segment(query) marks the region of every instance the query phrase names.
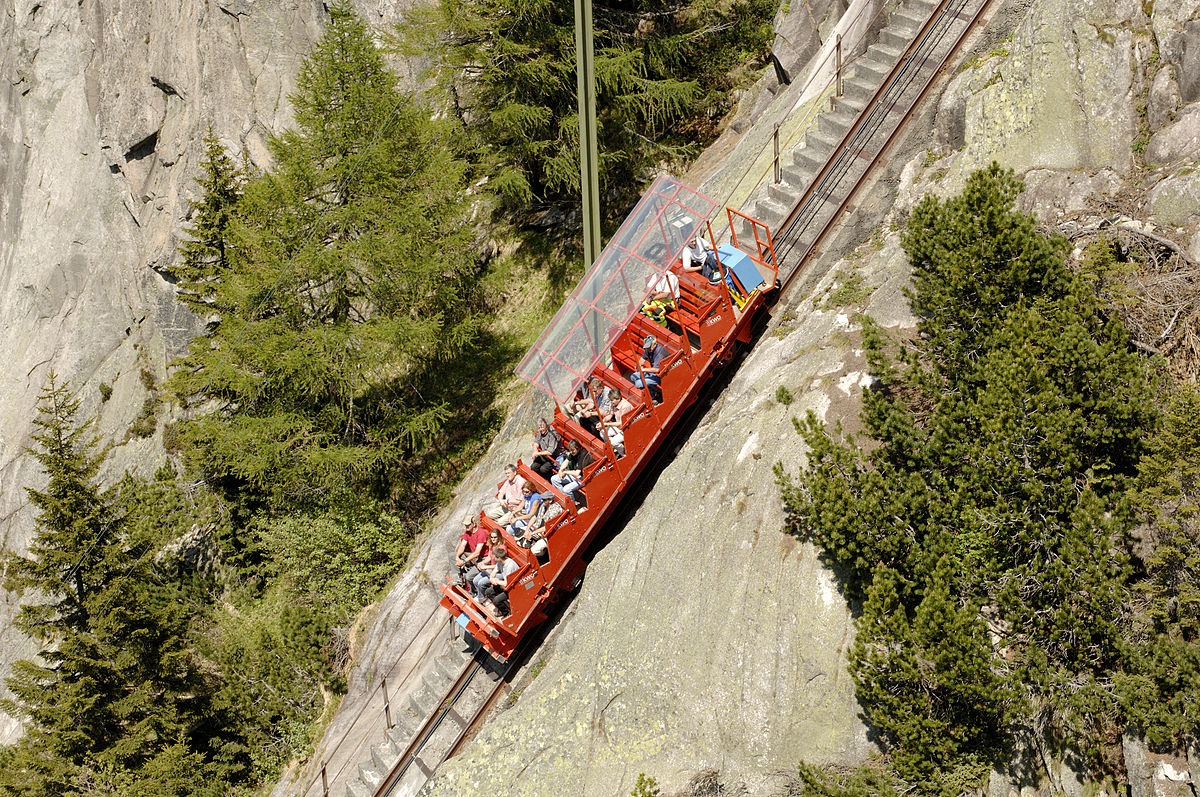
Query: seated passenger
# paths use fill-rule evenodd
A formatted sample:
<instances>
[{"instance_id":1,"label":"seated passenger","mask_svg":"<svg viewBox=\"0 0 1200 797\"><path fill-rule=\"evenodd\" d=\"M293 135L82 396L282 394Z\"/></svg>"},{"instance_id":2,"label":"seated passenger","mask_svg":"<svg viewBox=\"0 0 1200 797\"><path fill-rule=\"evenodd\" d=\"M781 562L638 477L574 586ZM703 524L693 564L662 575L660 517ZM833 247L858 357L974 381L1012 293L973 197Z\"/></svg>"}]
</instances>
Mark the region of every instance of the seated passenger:
<instances>
[{"instance_id":1,"label":"seated passenger","mask_svg":"<svg viewBox=\"0 0 1200 797\"><path fill-rule=\"evenodd\" d=\"M630 380L635 387L648 389L655 404L661 403L662 399L660 366L668 354L667 349L652 335L646 335L643 341L643 348L638 365L638 370L633 373Z\"/></svg>"},{"instance_id":2,"label":"seated passenger","mask_svg":"<svg viewBox=\"0 0 1200 797\"><path fill-rule=\"evenodd\" d=\"M507 590L509 577L519 569L519 564L514 560L508 557L506 548L502 545L493 550L496 562L496 566L489 571L489 585L484 588L482 606L488 610L494 609L496 616L500 618L507 617L510 613L510 609Z\"/></svg>"},{"instance_id":3,"label":"seated passenger","mask_svg":"<svg viewBox=\"0 0 1200 797\"><path fill-rule=\"evenodd\" d=\"M529 529L541 510L542 497L536 491L533 483L526 481L523 486L523 501L521 509L516 513L513 521L506 529L514 538L519 536L524 531Z\"/></svg>"},{"instance_id":4,"label":"seated passenger","mask_svg":"<svg viewBox=\"0 0 1200 797\"><path fill-rule=\"evenodd\" d=\"M661 326L668 327L666 314L675 308L680 298L680 288L678 276L668 271L662 274L652 274L647 278L646 287L650 294L642 305L640 312Z\"/></svg>"},{"instance_id":5,"label":"seated passenger","mask_svg":"<svg viewBox=\"0 0 1200 797\"><path fill-rule=\"evenodd\" d=\"M613 408L612 415L612 423L619 427L623 426L626 416L634 410L634 404L626 397L624 397L620 390L613 387L610 391L610 403Z\"/></svg>"},{"instance_id":6,"label":"seated passenger","mask_svg":"<svg viewBox=\"0 0 1200 797\"><path fill-rule=\"evenodd\" d=\"M459 543L455 553L455 565L459 568L460 574L464 576L468 569L472 567L476 561L483 558L487 549L488 530L479 523L478 517L469 516L465 519Z\"/></svg>"},{"instance_id":7,"label":"seated passenger","mask_svg":"<svg viewBox=\"0 0 1200 797\"><path fill-rule=\"evenodd\" d=\"M467 569L463 576L465 586L473 591L476 595L481 594L481 589L487 585L487 572L495 567L494 549L502 544L502 537L500 531L492 528L488 533L483 556ZM479 579L482 574L484 582L480 587Z\"/></svg>"},{"instance_id":8,"label":"seated passenger","mask_svg":"<svg viewBox=\"0 0 1200 797\"><path fill-rule=\"evenodd\" d=\"M597 438L601 437L600 427L601 417L594 401L591 396L586 394L574 403L578 411L576 420L588 433Z\"/></svg>"},{"instance_id":9,"label":"seated passenger","mask_svg":"<svg viewBox=\"0 0 1200 797\"><path fill-rule=\"evenodd\" d=\"M606 419L606 430L608 434L608 439L618 457L624 457L625 451L622 424L625 414L633 410L633 405L628 399L623 397L618 388L612 388L609 392L609 404L613 408Z\"/></svg>"},{"instance_id":10,"label":"seated passenger","mask_svg":"<svg viewBox=\"0 0 1200 797\"><path fill-rule=\"evenodd\" d=\"M507 464L504 469L504 480L501 484L497 493L495 501L485 509L485 514L502 526L508 525L512 521L516 511L523 504L523 497L522 488L526 480L519 475L515 464Z\"/></svg>"},{"instance_id":11,"label":"seated passenger","mask_svg":"<svg viewBox=\"0 0 1200 797\"><path fill-rule=\"evenodd\" d=\"M562 452L561 439L558 434L547 422L545 418L540 418L534 431L534 457L531 464L532 469L548 481L556 470L556 461Z\"/></svg>"},{"instance_id":12,"label":"seated passenger","mask_svg":"<svg viewBox=\"0 0 1200 797\"><path fill-rule=\"evenodd\" d=\"M582 485L582 471L595 460L589 451L581 446L577 440L567 440L567 458L562 469L550 480L553 486L579 504L574 494Z\"/></svg>"},{"instance_id":13,"label":"seated passenger","mask_svg":"<svg viewBox=\"0 0 1200 797\"><path fill-rule=\"evenodd\" d=\"M682 255L682 271L691 273L700 272L702 276L712 284L720 283L721 277L717 255L706 239L702 237L698 237L684 248Z\"/></svg>"}]
</instances>

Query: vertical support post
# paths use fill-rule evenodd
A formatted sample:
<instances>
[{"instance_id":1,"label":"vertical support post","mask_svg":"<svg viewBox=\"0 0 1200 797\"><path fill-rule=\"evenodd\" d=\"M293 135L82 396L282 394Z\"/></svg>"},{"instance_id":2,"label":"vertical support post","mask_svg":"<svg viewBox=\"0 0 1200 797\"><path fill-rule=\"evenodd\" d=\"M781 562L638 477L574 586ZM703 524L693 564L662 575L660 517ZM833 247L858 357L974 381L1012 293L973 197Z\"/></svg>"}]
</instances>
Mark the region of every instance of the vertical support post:
<instances>
[{"instance_id":1,"label":"vertical support post","mask_svg":"<svg viewBox=\"0 0 1200 797\"><path fill-rule=\"evenodd\" d=\"M596 123L596 104L594 66L592 0L574 0L575 12L575 35L577 66L577 92L580 135L580 155L584 266L586 271L598 258L601 248L599 193L598 182L598 147Z\"/></svg>"},{"instance_id":2,"label":"vertical support post","mask_svg":"<svg viewBox=\"0 0 1200 797\"><path fill-rule=\"evenodd\" d=\"M774 180L775 184L781 183L781 172L779 160L779 125L777 122L774 126L773 136L774 150Z\"/></svg>"},{"instance_id":3,"label":"vertical support post","mask_svg":"<svg viewBox=\"0 0 1200 797\"><path fill-rule=\"evenodd\" d=\"M327 762L323 760L321 768L321 777L323 797L328 797L329 793L327 780L326 769Z\"/></svg>"},{"instance_id":4,"label":"vertical support post","mask_svg":"<svg viewBox=\"0 0 1200 797\"><path fill-rule=\"evenodd\" d=\"M836 82L835 91L837 97L841 97L843 92L842 75L843 64L842 59L842 37L839 33L836 38Z\"/></svg>"},{"instance_id":5,"label":"vertical support post","mask_svg":"<svg viewBox=\"0 0 1200 797\"><path fill-rule=\"evenodd\" d=\"M381 677L381 689L383 690L386 725L389 730L393 728L393 724L390 711L390 699L388 693L386 681L386 676Z\"/></svg>"}]
</instances>

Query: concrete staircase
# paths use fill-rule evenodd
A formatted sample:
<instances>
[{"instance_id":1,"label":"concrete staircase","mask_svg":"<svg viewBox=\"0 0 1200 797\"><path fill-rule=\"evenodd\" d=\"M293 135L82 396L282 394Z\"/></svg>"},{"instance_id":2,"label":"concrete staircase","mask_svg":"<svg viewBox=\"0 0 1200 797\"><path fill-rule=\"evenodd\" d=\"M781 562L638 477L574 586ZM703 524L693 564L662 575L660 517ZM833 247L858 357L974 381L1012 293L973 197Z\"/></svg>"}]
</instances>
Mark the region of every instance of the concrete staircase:
<instances>
[{"instance_id":1,"label":"concrete staircase","mask_svg":"<svg viewBox=\"0 0 1200 797\"><path fill-rule=\"evenodd\" d=\"M419 676L416 686L410 690L406 701L393 701L392 710L393 727L386 731L386 737L371 747L370 758L358 764L356 774L345 784L344 797L373 797L380 785L396 765L425 720L434 710L451 684L471 658L472 651L463 640L448 640L441 651ZM452 723L444 723L434 737L450 734L457 735L459 728ZM424 776L418 773L416 788L424 782ZM431 738L431 744L441 740ZM406 793L402 787L399 794Z\"/></svg>"},{"instance_id":2,"label":"concrete staircase","mask_svg":"<svg viewBox=\"0 0 1200 797\"><path fill-rule=\"evenodd\" d=\"M777 255L785 261L789 252L803 252L822 224L829 219L845 194L867 167L870 158L900 121L901 109L879 109L872 117L876 119L883 113L896 119L883 119L878 132L855 142L865 156L843 161L836 184L826 184L805 206L800 216L804 229L785 230L778 227L789 215L869 102L937 6L937 0L905 0L878 35L877 39L847 70L848 76L843 79L843 95L833 98L829 109L821 113L801 144L780 155L781 183L771 182L755 194L752 215L769 226L776 241ZM898 86L895 92L889 91L889 101L896 104L904 96L915 94L916 88L900 92ZM938 25L945 27L957 24L957 14L949 14L940 18ZM944 37L939 49L947 47L954 35ZM919 70L932 70L932 66L920 62ZM750 233L748 227L739 231L739 235ZM787 252L779 251L781 239ZM976 0L960 0L959 5Z\"/></svg>"}]
</instances>

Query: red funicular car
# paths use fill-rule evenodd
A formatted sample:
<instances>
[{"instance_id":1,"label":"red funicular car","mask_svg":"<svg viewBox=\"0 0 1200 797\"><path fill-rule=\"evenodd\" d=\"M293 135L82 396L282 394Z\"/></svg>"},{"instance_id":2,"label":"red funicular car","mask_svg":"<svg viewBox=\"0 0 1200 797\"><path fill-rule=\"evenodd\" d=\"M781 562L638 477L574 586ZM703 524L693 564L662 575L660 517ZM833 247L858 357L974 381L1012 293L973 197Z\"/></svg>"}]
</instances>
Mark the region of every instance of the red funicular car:
<instances>
[{"instance_id":1,"label":"red funicular car","mask_svg":"<svg viewBox=\"0 0 1200 797\"><path fill-rule=\"evenodd\" d=\"M564 441L575 439L592 454L593 462L582 473L584 509L520 461L519 473L550 497L544 502L543 529L547 549L539 559L505 533L506 548L520 567L507 581L511 613L502 619L477 603L469 587L450 578L442 587L442 605L492 654L505 661L528 632L547 617L550 602L577 586L584 570L583 553L656 450L720 364L728 359L735 341L750 342L752 319L776 284L778 271L768 227L728 208L731 242L717 247L721 279L711 282L697 273L682 273L680 264L683 247L699 235L713 241L710 219L718 203L665 175L648 190L517 369L519 374L546 393L555 404L553 426ZM624 445L612 445L619 432L601 428L601 437L593 436L562 410L580 395L591 396L590 378L597 377L606 389L615 387L635 404L633 412L625 412L619 430ZM640 312L655 283L668 271L679 277L680 299L663 327ZM637 387L643 339L652 334L668 351L661 363L661 402L646 387ZM481 524L497 528L489 516L481 515Z\"/></svg>"}]
</instances>

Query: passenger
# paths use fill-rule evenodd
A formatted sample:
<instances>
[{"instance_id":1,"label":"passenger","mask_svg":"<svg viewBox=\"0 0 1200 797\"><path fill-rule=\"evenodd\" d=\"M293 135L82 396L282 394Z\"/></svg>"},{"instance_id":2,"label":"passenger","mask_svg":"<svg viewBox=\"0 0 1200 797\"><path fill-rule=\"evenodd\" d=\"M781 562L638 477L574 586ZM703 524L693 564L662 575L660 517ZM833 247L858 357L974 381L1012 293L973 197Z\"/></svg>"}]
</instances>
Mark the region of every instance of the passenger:
<instances>
[{"instance_id":1,"label":"passenger","mask_svg":"<svg viewBox=\"0 0 1200 797\"><path fill-rule=\"evenodd\" d=\"M529 529L540 512L542 500L541 495L536 492L534 485L527 480L523 486L523 503L521 508L516 514L513 521L506 530L515 538L525 531Z\"/></svg>"},{"instance_id":2,"label":"passenger","mask_svg":"<svg viewBox=\"0 0 1200 797\"><path fill-rule=\"evenodd\" d=\"M566 442L567 458L562 469L551 480L552 485L574 501L578 507L579 502L574 494L582 485L582 474L584 469L595 460L589 451L581 446L578 441L573 439Z\"/></svg>"},{"instance_id":3,"label":"passenger","mask_svg":"<svg viewBox=\"0 0 1200 797\"><path fill-rule=\"evenodd\" d=\"M465 519L459 544L455 553L455 564L459 569L461 575L465 576L466 571L486 554L488 534L486 528L479 523L478 517L469 516Z\"/></svg>"},{"instance_id":4,"label":"passenger","mask_svg":"<svg viewBox=\"0 0 1200 797\"><path fill-rule=\"evenodd\" d=\"M493 550L497 565L488 572L490 583L484 590L484 600L482 604L485 609L494 609L496 616L501 618L506 617L510 614L510 608L507 589L509 577L519 569L519 564L514 560L508 557L506 547L502 545Z\"/></svg>"},{"instance_id":5,"label":"passenger","mask_svg":"<svg viewBox=\"0 0 1200 797\"><path fill-rule=\"evenodd\" d=\"M668 354L667 349L652 335L646 335L643 341L643 349L639 362L639 370L634 372L630 379L634 386L640 388L644 387L648 389L655 404L661 403L662 399L660 366Z\"/></svg>"},{"instance_id":6,"label":"passenger","mask_svg":"<svg viewBox=\"0 0 1200 797\"><path fill-rule=\"evenodd\" d=\"M498 525L505 526L512 522L516 512L521 506L523 502L522 488L526 480L518 474L516 464L507 464L504 469L504 480L501 484L496 495L496 499L485 511L486 515L496 521Z\"/></svg>"},{"instance_id":7,"label":"passenger","mask_svg":"<svg viewBox=\"0 0 1200 797\"><path fill-rule=\"evenodd\" d=\"M662 274L651 274L646 280L646 289L651 292L641 307L640 312L661 326L668 327L666 314L675 308L680 298L680 289L678 276L668 271Z\"/></svg>"},{"instance_id":8,"label":"passenger","mask_svg":"<svg viewBox=\"0 0 1200 797\"><path fill-rule=\"evenodd\" d=\"M613 408L612 415L612 423L620 428L623 427L626 416L634 410L634 404L616 388L612 388L609 393L610 399L610 404Z\"/></svg>"},{"instance_id":9,"label":"passenger","mask_svg":"<svg viewBox=\"0 0 1200 797\"><path fill-rule=\"evenodd\" d=\"M609 403L612 408L606 420L606 427L609 442L613 448L616 456L621 457L625 456L625 450L623 432L623 420L626 414L633 410L633 405L628 399L623 397L618 388L612 388L609 392Z\"/></svg>"},{"instance_id":10,"label":"passenger","mask_svg":"<svg viewBox=\"0 0 1200 797\"><path fill-rule=\"evenodd\" d=\"M721 278L717 255L707 240L702 237L698 237L684 248L682 255L682 271L691 273L700 272L704 278L713 284L719 283Z\"/></svg>"},{"instance_id":11,"label":"passenger","mask_svg":"<svg viewBox=\"0 0 1200 797\"><path fill-rule=\"evenodd\" d=\"M575 405L578 410L577 421L582 427L594 437L601 438L600 426L601 422L601 416L592 397L585 394L582 398L576 401Z\"/></svg>"},{"instance_id":12,"label":"passenger","mask_svg":"<svg viewBox=\"0 0 1200 797\"><path fill-rule=\"evenodd\" d=\"M601 420L607 423L611 416L612 411L608 393L600 379L596 377L592 377L589 384L596 404L597 413Z\"/></svg>"},{"instance_id":13,"label":"passenger","mask_svg":"<svg viewBox=\"0 0 1200 797\"><path fill-rule=\"evenodd\" d=\"M578 422L583 409L587 406L588 400L585 396L582 388L577 390L573 398L563 403L562 409L565 414L574 421Z\"/></svg>"},{"instance_id":14,"label":"passenger","mask_svg":"<svg viewBox=\"0 0 1200 797\"><path fill-rule=\"evenodd\" d=\"M561 439L558 434L547 422L545 418L540 418L534 431L534 456L531 466L533 470L548 481L556 470L556 461L562 452L562 446Z\"/></svg>"},{"instance_id":15,"label":"passenger","mask_svg":"<svg viewBox=\"0 0 1200 797\"><path fill-rule=\"evenodd\" d=\"M502 544L502 537L500 531L492 528L488 533L484 555L463 573L464 584L478 596L482 594L482 590L488 583L487 572L495 567L494 549ZM479 584L479 579L482 574L484 583Z\"/></svg>"}]
</instances>

